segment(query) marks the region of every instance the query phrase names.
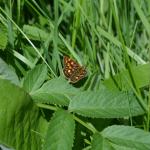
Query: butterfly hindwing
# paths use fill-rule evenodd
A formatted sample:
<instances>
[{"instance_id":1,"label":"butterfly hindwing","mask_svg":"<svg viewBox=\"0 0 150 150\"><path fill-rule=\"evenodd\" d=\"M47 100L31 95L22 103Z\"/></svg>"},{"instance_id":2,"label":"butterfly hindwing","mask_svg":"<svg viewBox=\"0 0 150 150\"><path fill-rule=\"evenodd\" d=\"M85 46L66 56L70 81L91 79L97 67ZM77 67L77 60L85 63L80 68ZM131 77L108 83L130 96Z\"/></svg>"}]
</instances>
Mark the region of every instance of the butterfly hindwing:
<instances>
[{"instance_id":1,"label":"butterfly hindwing","mask_svg":"<svg viewBox=\"0 0 150 150\"><path fill-rule=\"evenodd\" d=\"M77 73L76 71L75 75L71 76L70 80L72 83L76 83L77 82L83 78L84 78L87 72L86 71L84 67L80 67L82 68L78 68Z\"/></svg>"}]
</instances>

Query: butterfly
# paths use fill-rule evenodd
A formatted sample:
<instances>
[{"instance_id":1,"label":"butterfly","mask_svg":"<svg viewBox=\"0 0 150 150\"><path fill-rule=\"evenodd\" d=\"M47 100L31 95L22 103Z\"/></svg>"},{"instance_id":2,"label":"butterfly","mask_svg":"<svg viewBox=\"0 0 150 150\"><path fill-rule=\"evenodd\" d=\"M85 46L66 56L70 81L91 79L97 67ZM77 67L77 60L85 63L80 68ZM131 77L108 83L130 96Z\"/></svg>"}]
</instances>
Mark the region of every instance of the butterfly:
<instances>
[{"instance_id":1,"label":"butterfly","mask_svg":"<svg viewBox=\"0 0 150 150\"><path fill-rule=\"evenodd\" d=\"M86 72L87 74L85 67L81 66L75 61L67 56L64 56L64 68L63 70L64 74L68 80L72 83L76 83L77 82L86 76Z\"/></svg>"}]
</instances>

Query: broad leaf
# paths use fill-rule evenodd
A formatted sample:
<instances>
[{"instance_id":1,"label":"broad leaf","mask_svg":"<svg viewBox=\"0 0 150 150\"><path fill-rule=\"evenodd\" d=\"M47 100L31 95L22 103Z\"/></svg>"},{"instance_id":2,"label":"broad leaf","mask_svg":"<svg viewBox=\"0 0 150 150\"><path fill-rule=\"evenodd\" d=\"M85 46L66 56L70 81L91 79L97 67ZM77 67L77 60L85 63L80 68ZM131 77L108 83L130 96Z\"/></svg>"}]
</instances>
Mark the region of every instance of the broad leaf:
<instances>
[{"instance_id":1,"label":"broad leaf","mask_svg":"<svg viewBox=\"0 0 150 150\"><path fill-rule=\"evenodd\" d=\"M140 105L139 104L136 98L132 93L126 92L121 92L111 91L105 88L95 91L89 91L81 92L77 94L73 98L69 106L69 110L71 111L87 117L106 118L115 118L129 116L135 116L143 114L144 112Z\"/></svg>"},{"instance_id":2,"label":"broad leaf","mask_svg":"<svg viewBox=\"0 0 150 150\"><path fill-rule=\"evenodd\" d=\"M111 142L117 145L123 146L129 148L135 148L137 150L150 150L150 133L147 132L140 129L134 128L134 127L114 125L114 126L109 127L103 130L101 134L102 134L102 136Z\"/></svg>"},{"instance_id":3,"label":"broad leaf","mask_svg":"<svg viewBox=\"0 0 150 150\"><path fill-rule=\"evenodd\" d=\"M111 145L114 149L115 150L138 150L135 148L130 148L125 146L121 146L113 143L111 143Z\"/></svg>"},{"instance_id":4,"label":"broad leaf","mask_svg":"<svg viewBox=\"0 0 150 150\"><path fill-rule=\"evenodd\" d=\"M29 60L31 61L29 62L33 62L31 63L36 64L36 61L37 63L40 58L39 55L37 58L37 52L33 50L33 47L29 45L23 44L22 43L23 55ZM38 49L41 54L43 50L42 49Z\"/></svg>"},{"instance_id":5,"label":"broad leaf","mask_svg":"<svg viewBox=\"0 0 150 150\"><path fill-rule=\"evenodd\" d=\"M31 39L33 40L44 41L48 38L49 34L44 31L40 29L35 26L24 25L23 28L24 33Z\"/></svg>"},{"instance_id":6,"label":"broad leaf","mask_svg":"<svg viewBox=\"0 0 150 150\"><path fill-rule=\"evenodd\" d=\"M60 110L58 110L54 115L51 120L47 131L47 135L45 139L45 142L43 150L71 150L73 145L74 133L75 127L75 123L73 119L73 116L66 111Z\"/></svg>"},{"instance_id":7,"label":"broad leaf","mask_svg":"<svg viewBox=\"0 0 150 150\"><path fill-rule=\"evenodd\" d=\"M23 87L26 91L31 93L38 89L43 83L46 78L47 74L47 69L46 65L42 64L44 65L39 65L37 66L32 70L28 72L24 79L23 86Z\"/></svg>"},{"instance_id":8,"label":"broad leaf","mask_svg":"<svg viewBox=\"0 0 150 150\"><path fill-rule=\"evenodd\" d=\"M69 84L65 79L61 78L57 78L53 79L47 82L38 90L33 93L31 93L32 95L32 97L35 101L45 103L57 104L64 105L68 105L69 103L70 98L77 93L78 90Z\"/></svg>"},{"instance_id":9,"label":"broad leaf","mask_svg":"<svg viewBox=\"0 0 150 150\"><path fill-rule=\"evenodd\" d=\"M9 80L13 83L17 85L21 84L19 82L19 80L14 70L9 66L0 58L0 77L1 79L5 79Z\"/></svg>"},{"instance_id":10,"label":"broad leaf","mask_svg":"<svg viewBox=\"0 0 150 150\"><path fill-rule=\"evenodd\" d=\"M109 139L102 137L103 136L99 133L95 133L93 136L93 137L91 145L92 149L90 150L136 150L138 149L131 147L133 148L125 147L127 146L118 145L109 141Z\"/></svg>"},{"instance_id":11,"label":"broad leaf","mask_svg":"<svg viewBox=\"0 0 150 150\"><path fill-rule=\"evenodd\" d=\"M31 150L29 149L36 150L41 150L41 134L45 135L43 134L38 131L43 132L46 128L44 129L43 123L43 119L41 118L40 117L38 108L36 107L28 94L23 91L23 90L6 80L1 80L0 78L0 143L7 146L15 148L17 150Z\"/></svg>"}]
</instances>

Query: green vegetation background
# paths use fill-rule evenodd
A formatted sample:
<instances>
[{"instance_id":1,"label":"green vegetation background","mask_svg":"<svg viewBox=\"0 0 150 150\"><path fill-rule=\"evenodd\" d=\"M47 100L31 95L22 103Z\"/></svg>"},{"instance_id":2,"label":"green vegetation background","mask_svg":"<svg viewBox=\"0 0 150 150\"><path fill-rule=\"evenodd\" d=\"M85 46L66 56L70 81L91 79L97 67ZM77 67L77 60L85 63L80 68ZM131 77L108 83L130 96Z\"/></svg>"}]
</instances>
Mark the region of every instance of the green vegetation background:
<instances>
[{"instance_id":1,"label":"green vegetation background","mask_svg":"<svg viewBox=\"0 0 150 150\"><path fill-rule=\"evenodd\" d=\"M150 150L150 144L149 123L150 101L149 87L150 81L150 71L149 54L150 44L149 40L150 34L150 0L54 0L49 1L37 0L21 0L1 0L0 3L0 144L17 149L30 149L57 150L82 149L86 150L91 149L121 150L125 149L130 150ZM64 66L63 61L63 56L68 56L87 69L86 77L75 84L70 84L65 78L63 71Z\"/></svg>"}]
</instances>

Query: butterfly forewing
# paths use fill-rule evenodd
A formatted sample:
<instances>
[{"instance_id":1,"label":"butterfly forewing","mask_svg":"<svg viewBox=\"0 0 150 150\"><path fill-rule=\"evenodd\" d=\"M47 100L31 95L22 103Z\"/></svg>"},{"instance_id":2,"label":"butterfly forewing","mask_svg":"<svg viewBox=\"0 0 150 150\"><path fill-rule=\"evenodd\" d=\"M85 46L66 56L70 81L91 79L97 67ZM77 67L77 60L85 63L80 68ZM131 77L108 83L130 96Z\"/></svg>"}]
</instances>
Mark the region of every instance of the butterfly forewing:
<instances>
[{"instance_id":1,"label":"butterfly forewing","mask_svg":"<svg viewBox=\"0 0 150 150\"><path fill-rule=\"evenodd\" d=\"M84 67L80 66L77 62L66 56L64 58L64 67L63 71L65 76L70 80L70 82L74 83L85 77L86 73L86 71Z\"/></svg>"},{"instance_id":2,"label":"butterfly forewing","mask_svg":"<svg viewBox=\"0 0 150 150\"><path fill-rule=\"evenodd\" d=\"M64 70L63 71L65 75L67 78L71 78L71 77L76 71L80 66L73 60L70 58L66 56L64 58Z\"/></svg>"}]
</instances>

